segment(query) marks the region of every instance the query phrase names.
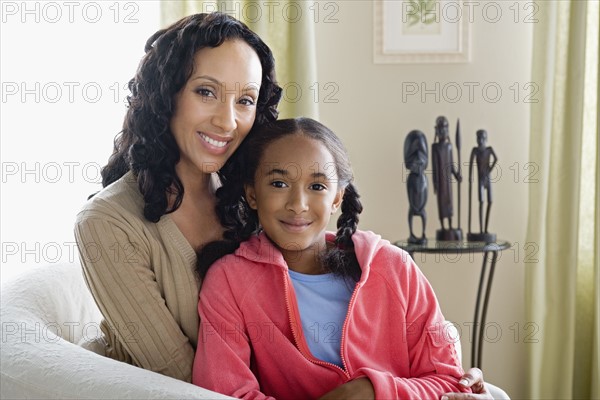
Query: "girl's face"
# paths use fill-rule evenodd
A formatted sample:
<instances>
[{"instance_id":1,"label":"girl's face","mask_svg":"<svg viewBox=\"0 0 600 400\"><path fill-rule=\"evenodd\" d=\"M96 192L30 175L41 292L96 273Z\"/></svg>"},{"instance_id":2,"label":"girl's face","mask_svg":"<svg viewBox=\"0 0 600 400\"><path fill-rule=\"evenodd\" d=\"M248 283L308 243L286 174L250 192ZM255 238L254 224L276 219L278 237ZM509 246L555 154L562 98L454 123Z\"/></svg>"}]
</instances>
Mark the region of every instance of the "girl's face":
<instances>
[{"instance_id":1,"label":"girl's face","mask_svg":"<svg viewBox=\"0 0 600 400\"><path fill-rule=\"evenodd\" d=\"M248 133L254 122L256 114L256 108L262 75L262 68L257 54L248 44L240 40L230 40L215 48L206 47L200 50L195 54L193 73L183 88L176 96L174 114L170 122L170 127L180 151L181 158L176 168L179 175L206 174L219 170L238 147Z\"/></svg>"},{"instance_id":2,"label":"girl's face","mask_svg":"<svg viewBox=\"0 0 600 400\"><path fill-rule=\"evenodd\" d=\"M322 142L307 137L301 134L295 134L278 139L267 146L256 171L254 185L246 187L246 197L251 208L257 210L259 221L266 234L281 250L288 263L312 256L323 250L326 244L325 236L326 228L331 216L342 203L343 191L338 189L336 170L334 158Z\"/></svg>"}]
</instances>

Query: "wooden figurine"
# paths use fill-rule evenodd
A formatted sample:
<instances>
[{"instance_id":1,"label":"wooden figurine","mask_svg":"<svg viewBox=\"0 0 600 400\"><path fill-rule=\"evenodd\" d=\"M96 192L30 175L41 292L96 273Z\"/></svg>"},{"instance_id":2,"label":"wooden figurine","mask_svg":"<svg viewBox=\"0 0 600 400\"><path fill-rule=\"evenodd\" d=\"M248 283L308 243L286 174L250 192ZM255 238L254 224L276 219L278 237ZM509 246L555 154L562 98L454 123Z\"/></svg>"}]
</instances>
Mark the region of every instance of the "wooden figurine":
<instances>
[{"instance_id":1,"label":"wooden figurine","mask_svg":"<svg viewBox=\"0 0 600 400\"><path fill-rule=\"evenodd\" d=\"M426 137L423 132L416 130L412 130L407 136L404 143L404 158L406 167L410 172L407 181L407 188L409 203L408 221L410 233L408 240L409 243L420 244L425 244L427 241L425 231L427 217L425 207L428 195L428 185L425 173L428 163L428 147ZM420 216L422 223L422 233L421 237L417 237L414 233L413 228L413 216Z\"/></svg>"},{"instance_id":2,"label":"wooden figurine","mask_svg":"<svg viewBox=\"0 0 600 400\"><path fill-rule=\"evenodd\" d=\"M492 147L486 146L487 138L487 130L478 130L476 134L478 146L473 148L470 156L469 167L469 215L467 240L471 241L496 242L496 235L488 232L489 220L492 203L492 195L490 175L497 162L497 157ZM477 170L478 196L479 204L479 233L471 233L471 202L473 181L472 176L472 171L475 163ZM487 207L484 214L484 191L487 195Z\"/></svg>"},{"instance_id":3,"label":"wooden figurine","mask_svg":"<svg viewBox=\"0 0 600 400\"><path fill-rule=\"evenodd\" d=\"M435 134L435 139L432 145L432 165L434 193L437 195L438 211L441 225L441 229L436 231L436 239L443 241L462 241L462 230L460 228L452 228L452 221L453 214L452 179L453 176L459 183L462 182L462 175L453 162L452 147L449 136L449 127L446 117L441 116L436 119ZM444 223L446 219L448 222L446 227Z\"/></svg>"}]
</instances>

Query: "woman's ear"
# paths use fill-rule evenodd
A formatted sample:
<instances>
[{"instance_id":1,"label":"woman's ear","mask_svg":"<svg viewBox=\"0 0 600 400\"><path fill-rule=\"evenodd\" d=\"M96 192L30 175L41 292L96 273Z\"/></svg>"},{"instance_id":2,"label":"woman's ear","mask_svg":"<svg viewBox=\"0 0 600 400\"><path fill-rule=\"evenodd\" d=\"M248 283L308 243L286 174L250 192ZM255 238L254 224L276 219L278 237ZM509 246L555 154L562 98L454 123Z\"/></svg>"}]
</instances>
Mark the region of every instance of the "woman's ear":
<instances>
[{"instance_id":1,"label":"woman's ear","mask_svg":"<svg viewBox=\"0 0 600 400\"><path fill-rule=\"evenodd\" d=\"M344 194L345 193L345 189L342 189L337 192L332 205L331 214L333 214L338 210L342 203Z\"/></svg>"},{"instance_id":2,"label":"woman's ear","mask_svg":"<svg viewBox=\"0 0 600 400\"><path fill-rule=\"evenodd\" d=\"M251 185L244 185L244 188L246 200L248 204L253 210L257 210L256 203L256 195L254 187Z\"/></svg>"}]
</instances>

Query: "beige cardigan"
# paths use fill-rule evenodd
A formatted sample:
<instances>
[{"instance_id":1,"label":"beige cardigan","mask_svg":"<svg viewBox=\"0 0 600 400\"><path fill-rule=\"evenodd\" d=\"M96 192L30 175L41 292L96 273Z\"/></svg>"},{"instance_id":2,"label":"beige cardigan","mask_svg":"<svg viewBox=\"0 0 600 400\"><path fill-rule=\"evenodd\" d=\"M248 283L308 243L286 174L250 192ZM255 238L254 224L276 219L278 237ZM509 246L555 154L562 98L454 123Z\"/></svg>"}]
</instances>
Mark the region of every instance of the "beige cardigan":
<instances>
[{"instance_id":1,"label":"beige cardigan","mask_svg":"<svg viewBox=\"0 0 600 400\"><path fill-rule=\"evenodd\" d=\"M197 339L199 322L197 309L199 285L194 272L196 255L193 249L168 215L162 216L158 223L150 222L143 217L143 199L131 172L104 189L87 202L77 216L75 227L75 234L86 282L104 317L100 327L105 337L107 356L156 372L189 382Z\"/></svg>"}]
</instances>

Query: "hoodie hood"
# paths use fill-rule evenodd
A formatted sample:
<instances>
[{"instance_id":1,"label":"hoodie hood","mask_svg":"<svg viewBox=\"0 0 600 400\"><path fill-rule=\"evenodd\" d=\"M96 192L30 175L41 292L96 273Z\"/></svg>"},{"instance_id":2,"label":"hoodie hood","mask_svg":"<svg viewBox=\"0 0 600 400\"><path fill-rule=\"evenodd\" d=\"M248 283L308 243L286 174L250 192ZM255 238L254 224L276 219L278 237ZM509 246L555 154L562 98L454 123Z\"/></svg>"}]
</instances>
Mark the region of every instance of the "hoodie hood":
<instances>
[{"instance_id":1,"label":"hoodie hood","mask_svg":"<svg viewBox=\"0 0 600 400\"><path fill-rule=\"evenodd\" d=\"M263 231L261 233L242 243L234 254L250 261L263 264L276 265L288 269L287 264L280 251L266 235ZM371 264L378 251L390 242L381 238L381 236L370 231L363 231L357 230L352 237L355 248L356 255L363 272L361 280L365 279ZM333 242L335 238L335 233L331 232L327 232L326 237L327 241Z\"/></svg>"}]
</instances>

